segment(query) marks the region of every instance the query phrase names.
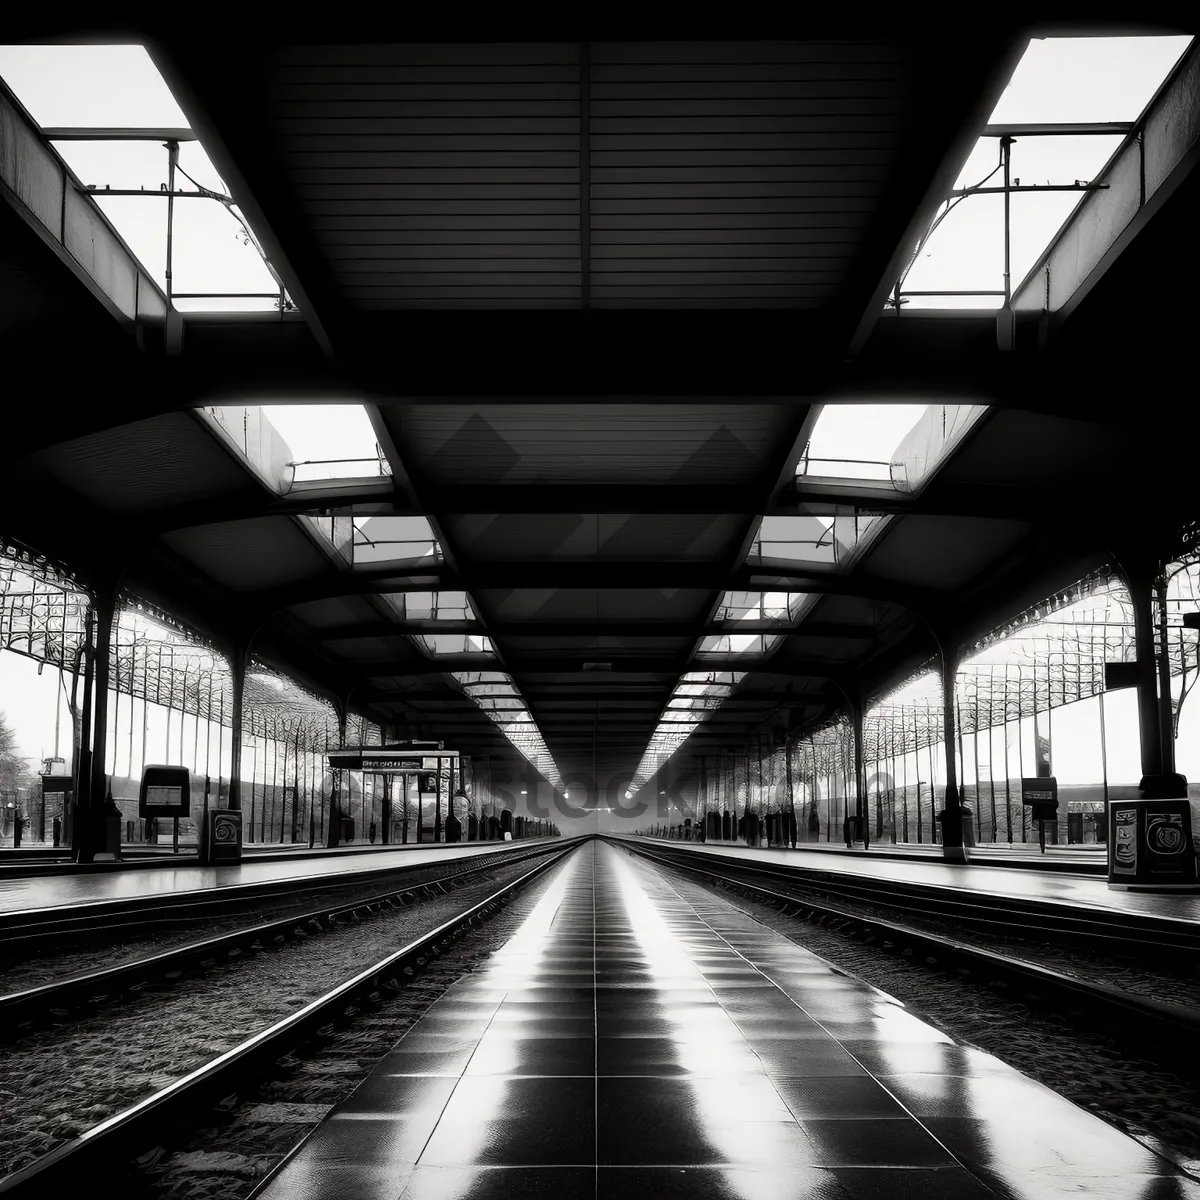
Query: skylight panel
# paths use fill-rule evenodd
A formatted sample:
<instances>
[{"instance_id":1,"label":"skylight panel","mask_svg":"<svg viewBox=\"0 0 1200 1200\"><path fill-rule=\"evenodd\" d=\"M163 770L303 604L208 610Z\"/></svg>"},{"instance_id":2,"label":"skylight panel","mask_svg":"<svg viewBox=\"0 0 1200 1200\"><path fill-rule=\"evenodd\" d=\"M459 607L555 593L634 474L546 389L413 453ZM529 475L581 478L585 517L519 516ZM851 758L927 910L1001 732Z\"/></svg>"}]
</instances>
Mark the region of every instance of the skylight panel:
<instances>
[{"instance_id":1,"label":"skylight panel","mask_svg":"<svg viewBox=\"0 0 1200 1200\"><path fill-rule=\"evenodd\" d=\"M751 624L764 621L786 621L792 619L805 595L801 593L775 592L726 591L721 599L716 616L716 620Z\"/></svg>"},{"instance_id":2,"label":"skylight panel","mask_svg":"<svg viewBox=\"0 0 1200 1200\"><path fill-rule=\"evenodd\" d=\"M744 678L745 672L701 672L687 672L677 684L641 759L630 789L631 793L637 793L699 726L708 713L716 709L724 698L732 692L732 686ZM749 635L757 639L763 635Z\"/></svg>"},{"instance_id":3,"label":"skylight panel","mask_svg":"<svg viewBox=\"0 0 1200 1200\"><path fill-rule=\"evenodd\" d=\"M197 139L188 130L188 121L144 47L135 45L0 46L0 76L37 124L53 134L51 145L84 185L138 260L181 312L218 311L269 311L291 306L243 215ZM82 132L98 130L148 131L157 134L124 140L94 139ZM169 288L167 276L168 187L173 181L172 270ZM178 135L174 176L167 147L167 133Z\"/></svg>"},{"instance_id":4,"label":"skylight panel","mask_svg":"<svg viewBox=\"0 0 1200 1200\"><path fill-rule=\"evenodd\" d=\"M765 654L779 642L780 635L755 633L739 634L731 634L709 635L703 638L696 654L697 659L712 656L744 655L748 657Z\"/></svg>"},{"instance_id":5,"label":"skylight panel","mask_svg":"<svg viewBox=\"0 0 1200 1200\"><path fill-rule=\"evenodd\" d=\"M510 742L542 775L554 787L561 791L563 787L561 777L538 728L522 705L522 714L486 708L487 715L494 721ZM478 704L481 697L494 697L501 694L519 698L519 692L510 676L504 672L452 672L448 675L462 691Z\"/></svg>"},{"instance_id":6,"label":"skylight panel","mask_svg":"<svg viewBox=\"0 0 1200 1200\"><path fill-rule=\"evenodd\" d=\"M422 560L440 561L439 549L428 519L423 516L354 517L353 564L357 567L395 562L418 563ZM414 619L429 615L421 612L417 596L427 598L435 597L437 593L416 593L412 604L406 606ZM465 593L458 593L462 598L462 607L465 607Z\"/></svg>"},{"instance_id":7,"label":"skylight panel","mask_svg":"<svg viewBox=\"0 0 1200 1200\"><path fill-rule=\"evenodd\" d=\"M892 477L892 463L895 452L926 411L926 405L852 404L832 404L822 408L804 453L797 466L797 475L808 477L831 477L890 484Z\"/></svg>"},{"instance_id":8,"label":"skylight panel","mask_svg":"<svg viewBox=\"0 0 1200 1200\"><path fill-rule=\"evenodd\" d=\"M833 564L837 558L834 534L830 524L816 517L807 516L785 517L768 516L763 518L746 561L753 565L759 565L765 560Z\"/></svg>"},{"instance_id":9,"label":"skylight panel","mask_svg":"<svg viewBox=\"0 0 1200 1200\"><path fill-rule=\"evenodd\" d=\"M392 594L384 597L402 620L472 620L476 616L465 591L435 591L431 590Z\"/></svg>"},{"instance_id":10,"label":"skylight panel","mask_svg":"<svg viewBox=\"0 0 1200 1200\"><path fill-rule=\"evenodd\" d=\"M1190 44L1189 36L1114 38L1056 38L1031 41L988 123L995 131L1017 125L1094 125L1135 122ZM979 139L935 222L903 277L900 303L909 308L999 309L1004 303L1004 193L970 190L1004 187L1001 137L990 135ZM1097 177L1124 137L1123 131L1037 135L1017 130L1010 149L1009 177L1013 188L1070 188L1058 191L1014 191L1010 193L1010 288L1015 291L1085 194L1081 187Z\"/></svg>"},{"instance_id":11,"label":"skylight panel","mask_svg":"<svg viewBox=\"0 0 1200 1200\"><path fill-rule=\"evenodd\" d=\"M493 647L489 637L474 634L452 633L428 633L413 636L413 640L430 656L454 654L493 654Z\"/></svg>"},{"instance_id":12,"label":"skylight panel","mask_svg":"<svg viewBox=\"0 0 1200 1200\"><path fill-rule=\"evenodd\" d=\"M335 479L375 477L391 473L364 406L357 404L334 404L330 405L271 405L259 406L270 424L279 432L293 456L290 462L295 483L311 482Z\"/></svg>"}]
</instances>

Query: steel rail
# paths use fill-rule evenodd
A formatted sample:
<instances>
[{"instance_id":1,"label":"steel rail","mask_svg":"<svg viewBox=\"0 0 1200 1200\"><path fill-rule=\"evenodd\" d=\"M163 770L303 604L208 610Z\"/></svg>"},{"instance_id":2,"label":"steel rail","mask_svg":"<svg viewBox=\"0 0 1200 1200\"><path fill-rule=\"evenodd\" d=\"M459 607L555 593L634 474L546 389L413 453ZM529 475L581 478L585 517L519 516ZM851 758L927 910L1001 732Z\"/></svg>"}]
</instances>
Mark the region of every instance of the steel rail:
<instances>
[{"instance_id":1,"label":"steel rail","mask_svg":"<svg viewBox=\"0 0 1200 1200\"><path fill-rule=\"evenodd\" d=\"M401 853L394 863L364 871L305 875L223 887L101 901L79 905L65 905L0 914L0 943L5 953L31 939L62 937L82 933L91 934L130 925L178 924L220 916L239 905L254 904L277 897L334 890L386 880L400 873L427 869L439 864L405 862ZM530 844L545 844L559 839L530 839ZM497 842L497 853L510 853L500 848L508 844Z\"/></svg>"},{"instance_id":2,"label":"steel rail","mask_svg":"<svg viewBox=\"0 0 1200 1200\"><path fill-rule=\"evenodd\" d=\"M300 932L306 935L315 925L323 931L347 917L355 919L388 906L408 906L419 895L446 884L456 887L481 874L544 855L550 848L543 842L523 852L498 858L490 855L479 856L486 861L371 896L315 908L206 938L141 958L0 995L0 1040L9 1041L24 1035L21 1024L42 1014L87 1003L98 996L108 997L149 981L160 981L196 962L204 966L206 960L267 942L277 944Z\"/></svg>"},{"instance_id":3,"label":"steel rail","mask_svg":"<svg viewBox=\"0 0 1200 1200\"><path fill-rule=\"evenodd\" d=\"M864 903L889 905L936 919L949 919L985 931L1017 931L1041 937L1049 932L1087 944L1122 942L1143 951L1150 947L1163 950L1200 952L1200 923L1145 914L1090 910L1067 901L1023 899L982 892L968 892L959 887L863 877L854 878L845 873L801 866L785 866L732 858L727 860L730 871L736 869ZM674 852L672 861L697 858L711 864L722 860L702 852ZM619 839L619 844L632 845L638 842ZM658 846L659 853L672 854L666 847Z\"/></svg>"},{"instance_id":4,"label":"steel rail","mask_svg":"<svg viewBox=\"0 0 1200 1200\"><path fill-rule=\"evenodd\" d=\"M523 887L578 848L580 839L550 850L546 860L431 931L350 978L316 1000L127 1109L107 1119L17 1171L0 1179L0 1197L44 1197L66 1187L93 1187L97 1171L129 1154L131 1149L153 1143L165 1126L182 1120L215 1097L229 1095L269 1069L284 1053L358 1004L366 1001L439 949L440 945L467 925L476 925Z\"/></svg>"},{"instance_id":5,"label":"steel rail","mask_svg":"<svg viewBox=\"0 0 1200 1200\"><path fill-rule=\"evenodd\" d=\"M1189 1035L1187 1045L1200 1055L1200 1008L1156 1000L1005 954L875 916L775 890L759 883L737 878L735 873L744 869L741 863L716 871L626 842L621 843L626 850L664 866L686 872L725 886L730 886L786 910L799 910L826 915L902 944L906 943L938 954L940 963L947 959L967 962L976 968L986 968L992 977L1008 975L1038 987L1073 994L1125 1018L1132 1014L1152 1027L1160 1036L1169 1034L1169 1045L1180 1051L1178 1033Z\"/></svg>"}]
</instances>

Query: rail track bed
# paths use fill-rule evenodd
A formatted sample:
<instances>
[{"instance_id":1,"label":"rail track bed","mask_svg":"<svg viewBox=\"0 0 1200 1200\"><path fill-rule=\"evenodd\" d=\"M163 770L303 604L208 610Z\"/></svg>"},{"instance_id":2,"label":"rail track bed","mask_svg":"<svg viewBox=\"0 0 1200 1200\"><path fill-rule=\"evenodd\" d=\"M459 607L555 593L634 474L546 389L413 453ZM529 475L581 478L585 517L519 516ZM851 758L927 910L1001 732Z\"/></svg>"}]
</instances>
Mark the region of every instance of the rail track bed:
<instances>
[{"instance_id":1,"label":"rail track bed","mask_svg":"<svg viewBox=\"0 0 1200 1200\"><path fill-rule=\"evenodd\" d=\"M472 863L473 878L407 907L399 896L339 912L321 937L258 938L261 954L209 955L198 960L203 972L168 990L149 983L125 994L120 1005L102 1005L93 1017L69 1009L55 1023L30 1025L25 1036L0 1050L0 1069L11 1126L6 1146L0 1146L0 1195L32 1195L77 1187L99 1168L109 1175L131 1159L157 1152L165 1131L195 1127L212 1105L251 1086L320 1032L350 1018L370 1022L372 1011L394 1002L403 1011L410 984L434 958L482 924L573 849L576 843L558 841L487 866ZM403 1022L388 1034L393 1042L403 1031Z\"/></svg>"},{"instance_id":2,"label":"rail track bed","mask_svg":"<svg viewBox=\"0 0 1200 1200\"><path fill-rule=\"evenodd\" d=\"M1109 952L1087 922L1049 908L1039 933L1036 913L1025 910L1015 929L998 916L980 913L978 896L962 898L963 926L956 926L953 899L939 895L935 909L919 894L908 909L902 888L840 887L840 880L824 881L745 863L725 864L625 841L622 847L673 872L683 886L694 886L747 902L746 912L837 965L913 1006L919 1015L964 1042L985 1050L1103 1116L1200 1177L1200 985L1200 957L1176 942L1181 930L1169 930L1169 938L1139 943L1130 931L1117 929Z\"/></svg>"}]
</instances>

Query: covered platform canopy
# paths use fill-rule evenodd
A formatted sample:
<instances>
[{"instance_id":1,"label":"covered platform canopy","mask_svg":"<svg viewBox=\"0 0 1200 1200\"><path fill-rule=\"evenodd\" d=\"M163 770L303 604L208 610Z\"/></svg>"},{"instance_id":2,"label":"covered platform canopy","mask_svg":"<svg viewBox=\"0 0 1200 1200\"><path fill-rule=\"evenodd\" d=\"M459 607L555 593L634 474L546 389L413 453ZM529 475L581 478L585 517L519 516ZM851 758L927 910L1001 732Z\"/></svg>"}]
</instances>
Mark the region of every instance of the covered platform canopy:
<instances>
[{"instance_id":1,"label":"covered platform canopy","mask_svg":"<svg viewBox=\"0 0 1200 1200\"><path fill-rule=\"evenodd\" d=\"M89 131L42 127L12 93L0 92L0 316L9 433L0 443L0 534L63 565L99 595L126 590L172 613L231 654L261 661L382 725L386 739L440 738L467 755L524 753L556 789L589 779L635 792L666 762L685 780L703 756L747 747L767 721L799 730L901 682L946 646L953 654L1031 603L1110 562L1169 557L1194 515L1193 331L1200 59L1193 44L1137 117L1107 130L1119 144L1078 205L997 309L905 303L896 291L978 138L1067 136L1066 126L987 126L1030 37L1192 31L1094 21L1030 26L1032 7L1016 4L983 25L927 32L909 17L723 17L719 32L695 14L652 37L611 17L593 29L506 16L504 30L462 20L288 15L273 28L198 11L185 29L136 18L73 29L50 12L9 40L107 39L145 44L186 118L186 128L125 131L160 144L199 139L278 278L280 302L256 313L198 312L158 284L53 147ZM258 405L361 405L374 440L360 469L314 479ZM844 471L819 468L821 420L849 403L923 407L871 480L845 449Z\"/></svg>"}]
</instances>

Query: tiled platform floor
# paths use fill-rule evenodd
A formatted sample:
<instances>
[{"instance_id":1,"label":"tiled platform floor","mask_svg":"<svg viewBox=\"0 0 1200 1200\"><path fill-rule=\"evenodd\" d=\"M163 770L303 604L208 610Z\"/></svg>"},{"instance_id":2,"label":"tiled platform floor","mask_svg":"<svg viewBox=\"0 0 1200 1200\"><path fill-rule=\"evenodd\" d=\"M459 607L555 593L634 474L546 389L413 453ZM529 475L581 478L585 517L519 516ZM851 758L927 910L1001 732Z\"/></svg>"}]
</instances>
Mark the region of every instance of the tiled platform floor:
<instances>
[{"instance_id":1,"label":"tiled platform floor","mask_svg":"<svg viewBox=\"0 0 1200 1200\"><path fill-rule=\"evenodd\" d=\"M1101 1200L1198 1200L1200 1186L1131 1139L989 1056L955 1044L883 994L845 975L715 896L691 905L651 866L604 842L590 841L566 861L516 935L479 970L449 990L256 1194L256 1200L451 1200L617 1198L668 1200L979 1200L996 1197L1042 1200L1086 1196Z\"/></svg>"},{"instance_id":2,"label":"tiled platform floor","mask_svg":"<svg viewBox=\"0 0 1200 1200\"><path fill-rule=\"evenodd\" d=\"M1200 920L1200 893L1152 894L1109 890L1105 876L1092 877L1013 867L1000 870L987 866L961 865L917 858L870 858L870 854L848 855L813 850L754 847L724 843L649 840L630 836L630 842L735 861L746 860L926 886L950 888L978 894L1047 902L1052 904L1194 922Z\"/></svg>"},{"instance_id":3,"label":"tiled platform floor","mask_svg":"<svg viewBox=\"0 0 1200 1200\"><path fill-rule=\"evenodd\" d=\"M100 873L70 873L10 878L0 875L0 913L47 910L113 901L144 900L159 895L171 895L227 887L292 880L313 881L396 867L442 865L460 858L527 848L539 839L531 839L510 843L488 842L390 848L310 859L293 855L247 857L242 863L223 866L200 866L196 862L155 866L142 865Z\"/></svg>"}]
</instances>

